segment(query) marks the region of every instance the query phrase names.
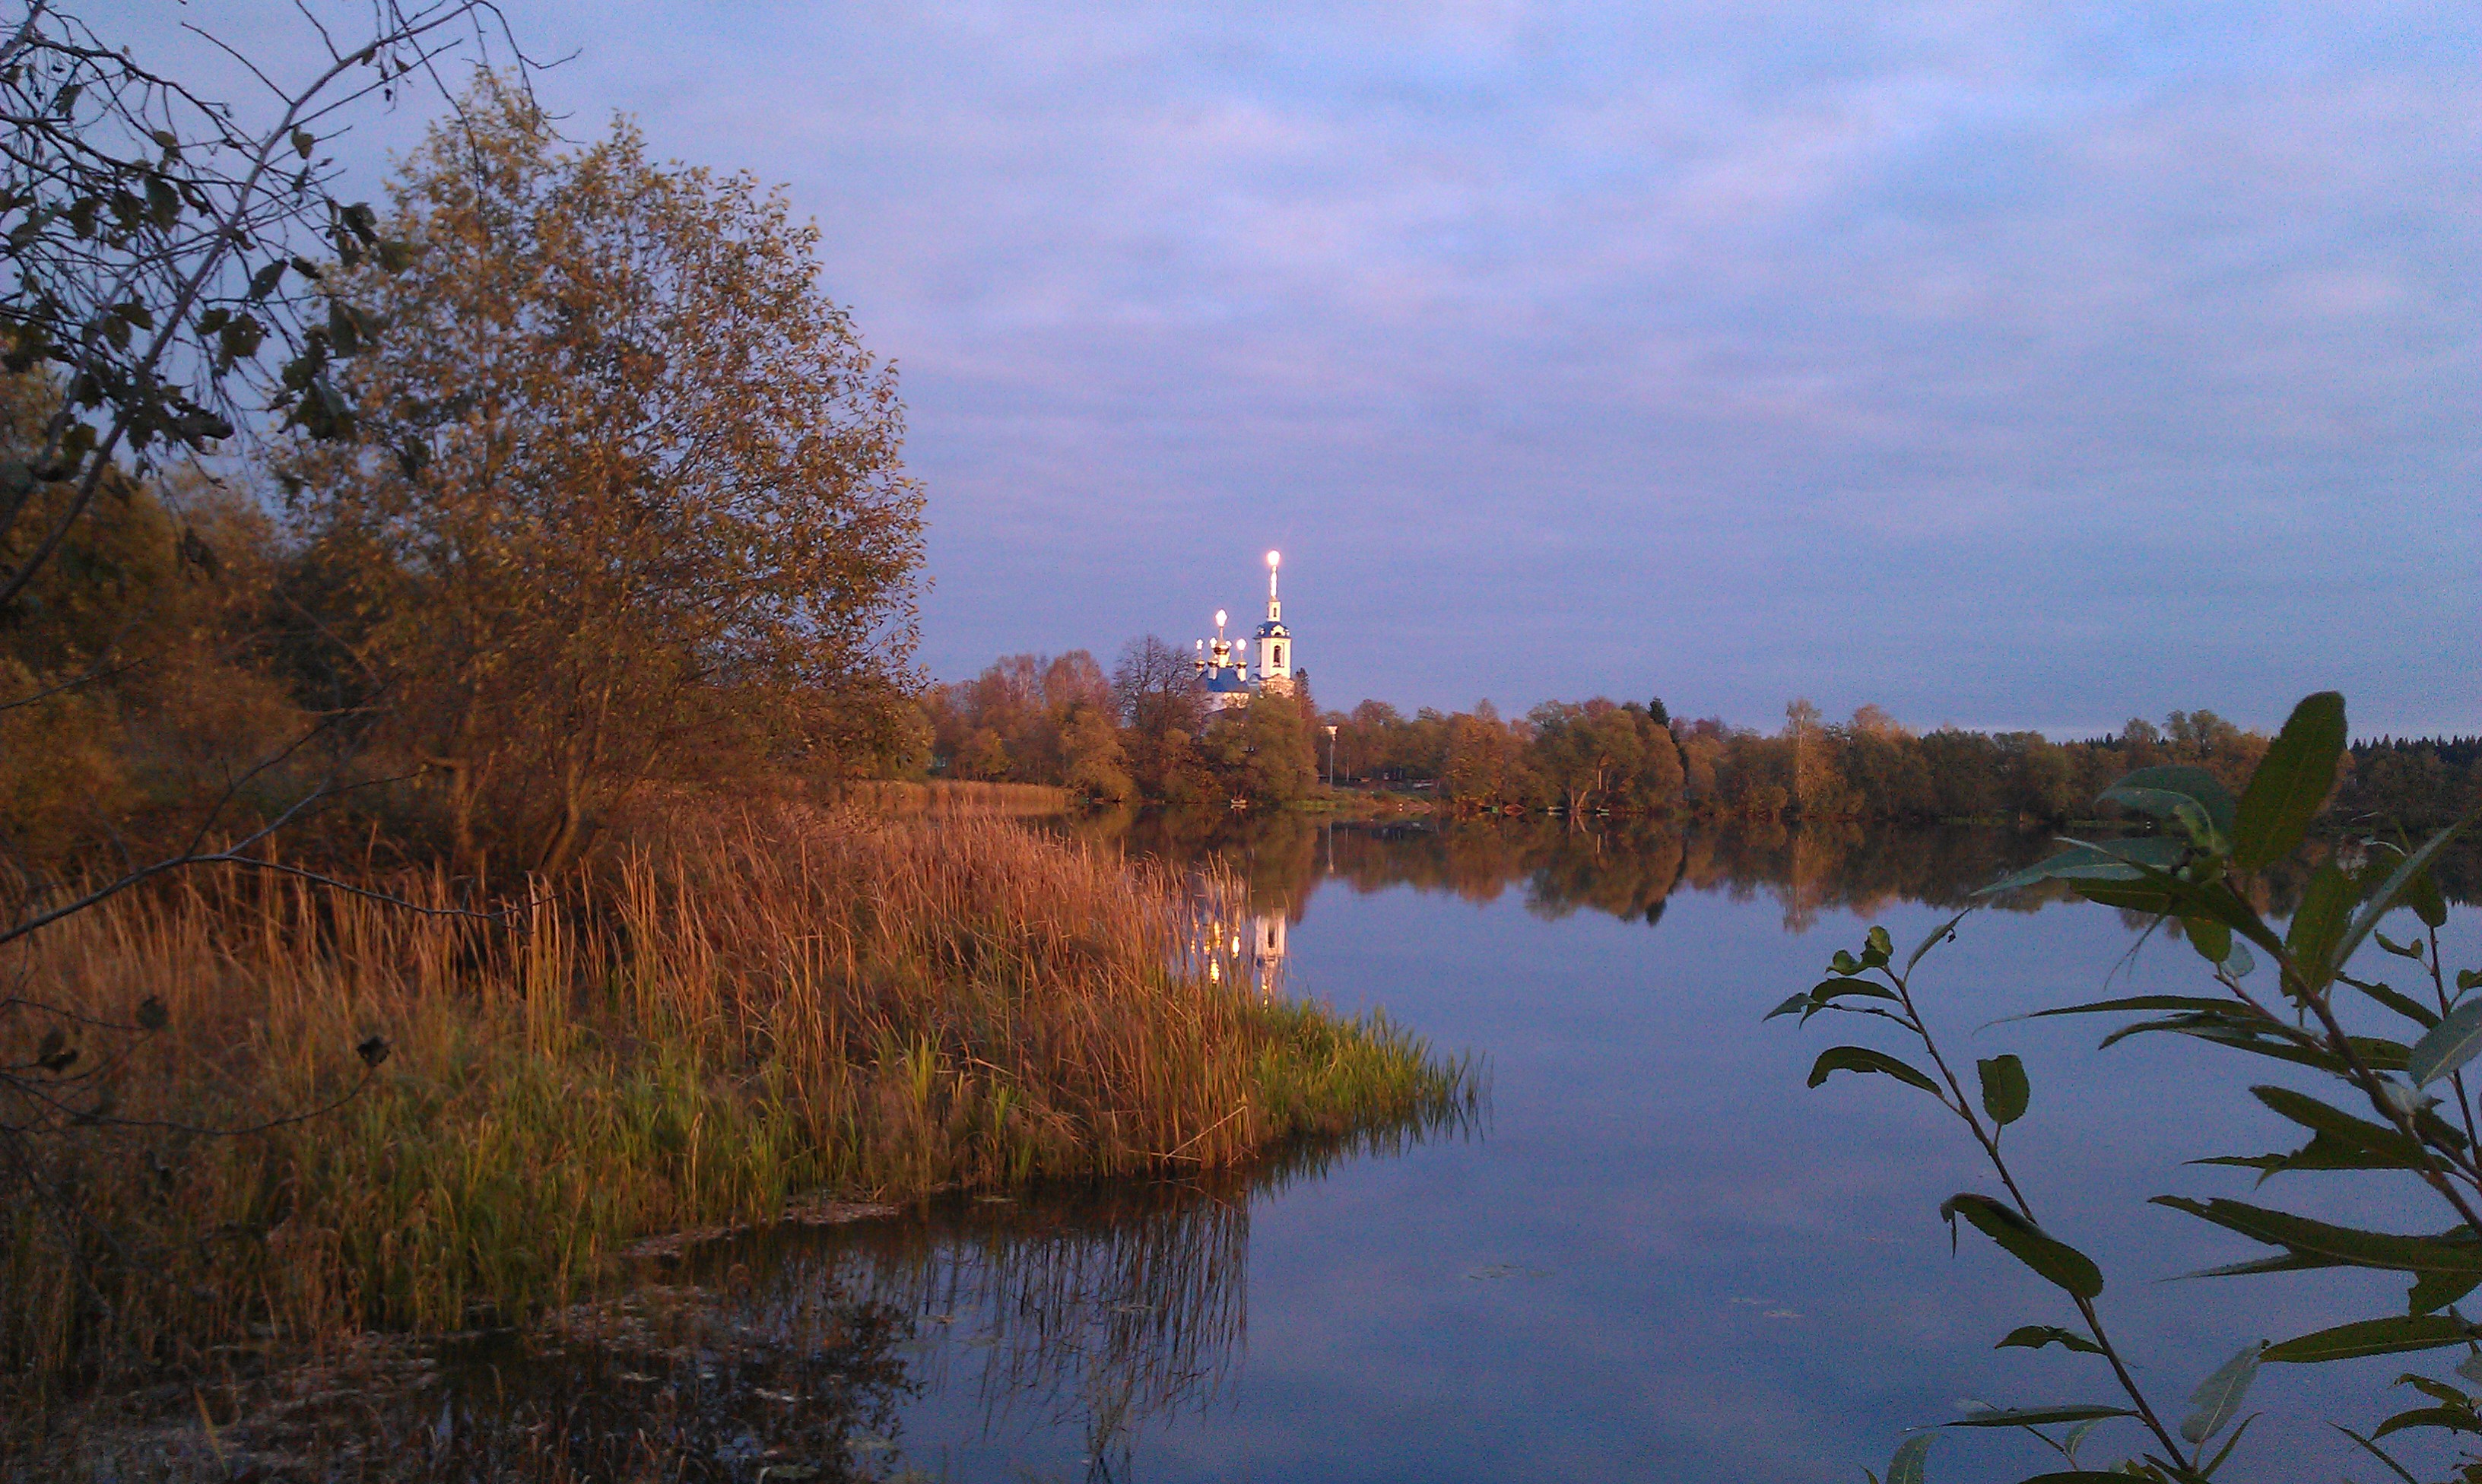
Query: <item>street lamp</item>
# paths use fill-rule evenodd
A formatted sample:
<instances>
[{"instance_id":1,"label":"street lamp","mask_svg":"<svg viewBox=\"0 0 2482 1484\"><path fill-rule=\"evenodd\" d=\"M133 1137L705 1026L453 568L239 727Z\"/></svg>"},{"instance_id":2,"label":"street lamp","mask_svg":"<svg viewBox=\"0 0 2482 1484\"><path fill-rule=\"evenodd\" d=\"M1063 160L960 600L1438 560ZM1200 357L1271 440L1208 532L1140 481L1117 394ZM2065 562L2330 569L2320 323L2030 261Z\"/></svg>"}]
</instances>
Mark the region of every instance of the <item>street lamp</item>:
<instances>
[{"instance_id":1,"label":"street lamp","mask_svg":"<svg viewBox=\"0 0 2482 1484\"><path fill-rule=\"evenodd\" d=\"M1328 776L1327 783L1332 790L1334 786L1334 753L1335 740L1338 728L1335 724L1329 724L1325 726L1329 741Z\"/></svg>"}]
</instances>

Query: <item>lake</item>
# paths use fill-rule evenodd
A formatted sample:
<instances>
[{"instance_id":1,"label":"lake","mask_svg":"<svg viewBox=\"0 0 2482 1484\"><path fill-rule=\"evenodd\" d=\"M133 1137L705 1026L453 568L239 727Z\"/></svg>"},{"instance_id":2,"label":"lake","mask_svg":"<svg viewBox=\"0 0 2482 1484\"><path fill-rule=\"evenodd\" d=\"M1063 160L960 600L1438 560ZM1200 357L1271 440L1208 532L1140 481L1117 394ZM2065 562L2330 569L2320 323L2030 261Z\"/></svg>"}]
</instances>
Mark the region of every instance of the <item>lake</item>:
<instances>
[{"instance_id":1,"label":"lake","mask_svg":"<svg viewBox=\"0 0 2482 1484\"><path fill-rule=\"evenodd\" d=\"M1542 824L1324 826L1292 819L1267 829L1188 835L1156 822L1099 830L1097 846L1224 857L1249 877L1256 941L1280 961L1283 991L1386 1016L1488 1065L1488 1101L1474 1119L1374 1149L1310 1154L1255 1177L939 1207L930 1224L911 1218L740 1241L703 1259L761 1332L829 1305L868 1305L884 1321L874 1400L841 1425L842 1465L875 1476L977 1480L1852 1480L1886 1464L1903 1429L1960 1417L1965 1406L2119 1400L2099 1360L1993 1345L2018 1324L2074 1322L2066 1301L1969 1230L1955 1256L1936 1209L1948 1194L1994 1185L1965 1133L1923 1096L1877 1076L1803 1085L1813 1056L1874 1022L1760 1020L1877 922L1907 946L1991 876L2048 850L2042 839L1989 829L1861 837L1632 834ZM2402 1310L2403 1282L2371 1274L2161 1281L2265 1250L2144 1200L2153 1193L2248 1196L2254 1173L2182 1163L2299 1144L2244 1088L2287 1069L2169 1035L2096 1050L2106 1021L2010 1021L2046 1003L2205 985L2195 952L2103 907L1977 912L1916 982L1956 1060L2017 1052L2031 1075L2031 1113L2005 1139L2046 1224L2103 1264L2103 1314L2167 1409L2241 1344ZM2262 1372L2251 1398L2261 1419L2224 1478L2371 1475L2328 1417L2364 1428L2405 1402L2382 1391L2406 1366L2444 1375L2446 1353ZM2260 1193L2299 1210L2371 1223L2443 1224L2356 1176L2291 1175ZM2020 1434L1945 1435L1931 1477L2011 1480L2059 1463ZM2106 1423L2085 1454L2091 1468L2139 1446L2134 1424ZM2449 922L2450 961L2477 962L2477 912L2460 904Z\"/></svg>"}]
</instances>

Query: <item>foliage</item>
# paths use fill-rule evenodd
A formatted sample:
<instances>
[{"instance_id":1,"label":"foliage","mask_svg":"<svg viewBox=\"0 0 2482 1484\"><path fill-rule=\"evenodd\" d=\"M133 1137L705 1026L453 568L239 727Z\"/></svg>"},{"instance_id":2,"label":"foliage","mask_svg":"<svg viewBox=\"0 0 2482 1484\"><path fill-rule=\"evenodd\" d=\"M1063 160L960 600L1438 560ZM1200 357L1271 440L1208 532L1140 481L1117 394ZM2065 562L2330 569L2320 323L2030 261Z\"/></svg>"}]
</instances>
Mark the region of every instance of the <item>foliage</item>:
<instances>
[{"instance_id":1,"label":"foliage","mask_svg":"<svg viewBox=\"0 0 2482 1484\"><path fill-rule=\"evenodd\" d=\"M0 154L0 242L8 269L0 304L0 362L13 376L46 368L36 435L0 465L0 611L15 605L96 505L125 457L142 470L169 456L213 450L260 405L314 438L352 433L355 412L330 375L381 327L330 291L332 271L303 254L326 248L343 265L403 266L404 248L379 235L371 209L332 195L333 169L316 151L339 111L374 91L388 95L497 11L476 0L380 1L359 42L320 31L327 54L304 78L282 86L252 67L272 94L272 117L252 128L233 107L150 71L63 6L37 0L0 41L0 110L7 114L10 147Z\"/></svg>"},{"instance_id":2,"label":"foliage","mask_svg":"<svg viewBox=\"0 0 2482 1484\"><path fill-rule=\"evenodd\" d=\"M2159 834L2082 843L1985 887L1987 898L2059 882L2085 898L2178 925L2204 962L2211 993L2130 996L2044 1009L2039 1015L2137 1014L2102 1042L2165 1031L2321 1074L2323 1098L2273 1083L2252 1089L2260 1105L2309 1135L2300 1148L2203 1161L2258 1170L2263 1179L2297 1171L2376 1171L2439 1203L2451 1224L2439 1233L2371 1232L2237 1200L2155 1199L2273 1250L2211 1275L2357 1269L2397 1273L2411 1283L2405 1310L2233 1352L2198 1382L2183 1421L2142 1383L2103 1324L2104 1274L2053 1227L2046 1227L2004 1148L2006 1130L2025 1115L2033 1098L2020 1062L2006 1054L1978 1063L1973 1092L1950 1062L1915 994L1920 966L1966 920L1948 919L1901 960L1886 929L1873 926L1861 950L1836 952L1823 980L1770 1011L1775 1016L1861 1015L1891 1024L1919 1050L1920 1063L1867 1046L1835 1046L1818 1056L1811 1086L1839 1072L1882 1076L1928 1094L1963 1124L1984 1154L1999 1191L1958 1193L1941 1208L1951 1226L1970 1225L2064 1295L2077 1324L2021 1326L2001 1346L2060 1344L2107 1367L2115 1401L1986 1411L1944 1425L2021 1428L2061 1453L2068 1470L2042 1478L2137 1477L2196 1484L2231 1460L2251 1420L2241 1415L2250 1381L2261 1364L2315 1365L2375 1355L2463 1349L2456 1377L2482 1383L2482 1329L2456 1307L2482 1280L2482 1159L2464 1065L2482 1050L2482 971L2450 972L2440 957L2446 905L2430 868L2464 825L2459 822L2418 846L2369 839L2316 865L2283 933L2252 902L2254 881L2296 855L2335 785L2347 737L2342 696L2327 691L2302 700L2235 795L2212 770L2163 764L2128 772L2101 798L2157 821ZM2476 1394L2443 1378L2403 1376L2424 1401L2348 1437L2406 1480L2416 1477L2378 1440L2416 1429L2482 1436ZM2109 1420L2143 1430L2135 1450L2107 1473L2079 1461L2094 1427ZM2357 970L2356 954L2367 944L2410 967L2418 982L2407 992ZM1888 1477L1924 1478L1926 1435L1900 1446ZM2454 1477L2482 1480L2482 1455L2466 1452ZM2415 924L2401 942L2385 929L2403 914Z\"/></svg>"},{"instance_id":3,"label":"foliage","mask_svg":"<svg viewBox=\"0 0 2482 1484\"><path fill-rule=\"evenodd\" d=\"M649 787L815 753L825 736L894 729L910 673L922 496L898 463L903 423L892 374L865 352L847 314L819 292L812 227L748 177L651 163L635 129L620 123L591 147L564 153L528 98L488 77L405 166L386 228L413 248L409 267L341 274L347 299L395 331L341 375L355 400L396 434L389 449L293 441L279 462L309 554L344 615L331 626L352 662L388 700L388 742L442 778L451 835L461 859L555 871L575 860L601 817Z\"/></svg>"},{"instance_id":4,"label":"foliage","mask_svg":"<svg viewBox=\"0 0 2482 1484\"><path fill-rule=\"evenodd\" d=\"M1075 649L1058 657L1025 654L1003 657L972 680L932 687L920 701L931 730L929 751L949 777L971 781L1058 784L1094 800L1118 801L1135 794L1117 717L1112 686L1090 652Z\"/></svg>"}]
</instances>

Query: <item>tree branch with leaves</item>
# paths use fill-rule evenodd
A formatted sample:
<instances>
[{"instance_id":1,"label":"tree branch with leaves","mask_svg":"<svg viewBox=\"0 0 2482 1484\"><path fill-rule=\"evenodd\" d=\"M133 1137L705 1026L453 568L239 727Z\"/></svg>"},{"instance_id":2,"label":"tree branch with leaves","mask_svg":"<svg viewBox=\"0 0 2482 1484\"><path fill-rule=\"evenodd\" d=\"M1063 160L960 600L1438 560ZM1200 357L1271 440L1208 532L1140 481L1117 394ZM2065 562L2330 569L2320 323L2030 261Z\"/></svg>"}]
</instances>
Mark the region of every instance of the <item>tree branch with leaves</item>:
<instances>
[{"instance_id":1,"label":"tree branch with leaves","mask_svg":"<svg viewBox=\"0 0 2482 1484\"><path fill-rule=\"evenodd\" d=\"M2260 1106L2310 1133L2300 1149L2200 1161L2256 1169L2263 1179L2297 1171L2379 1171L2416 1181L2455 1222L2439 1234L2370 1232L2235 1200L2160 1196L2155 1201L2276 1250L2197 1277L2348 1268L2397 1272L2411 1281L2405 1313L2367 1317L2274 1343L2249 1342L2198 1384L2177 1433L2101 1321L2102 1272L2092 1260L2040 1222L2002 1139L2031 1102L2021 1061L2007 1054L1977 1062L1978 1099L1970 1098L1915 997L1924 959L1954 937L1964 915L1941 924L1899 966L1886 929L1873 927L1860 952L1838 951L1822 982L1778 1005L1768 1016L1863 1015L1892 1024L1922 1053L1930 1068L1865 1045L1831 1047L1812 1067L1812 1087L1838 1071L1882 1075L1933 1096L1973 1137L2005 1196L1960 1191L1941 1207L1951 1226L1967 1223L2069 1298L2079 1326L2024 1325L1999 1341L2001 1347L2057 1345L2102 1360L2120 1395L2115 1400L1989 1410L1944 1426L2021 1428L2063 1455L2069 1470L2040 1475L2043 1481L2136 1477L2191 1484L2209 1479L2232 1457L2248 1425L2239 1411L2258 1367L2464 1348L2457 1375L2482 1385L2482 1329L2455 1307L2482 1282L2482 1166L2462 1069L2482 1047L2482 972L2447 973L2439 944L2447 907L2428 870L2462 823L2421 843L2351 840L2315 867L2299 908L2280 934L2251 902L2254 878L2297 855L2334 787L2347 739L2343 697L2328 691L2301 701L2236 800L2209 772L2191 767L2151 767L2124 776L2099 798L2156 820L2158 834L2105 841L2064 840L2065 850L1984 888L1985 898L2055 884L2084 898L2176 924L2203 960L2215 993L2141 995L2042 1009L2036 1017L2138 1013L2101 1044L2159 1031L2319 1072L2343 1104L2275 1084L2251 1089ZM2416 1477L2378 1441L2413 1429L2482 1436L2482 1399L2446 1380L2406 1375L2426 1402L2346 1436L2406 1481ZM2109 1471L2079 1463L2089 1431L2114 1419L2142 1426L2148 1442ZM2422 972L2429 1002L2348 968L2368 943ZM1922 1484L1933 1432L1908 1437L1890 1463L1887 1484ZM2400 942L2379 930L2395 913L2410 912L2422 931ZM2482 1481L2482 1458L2467 1453L2454 1477ZM2347 1025L2374 1012L2390 1021L2377 1035Z\"/></svg>"}]
</instances>

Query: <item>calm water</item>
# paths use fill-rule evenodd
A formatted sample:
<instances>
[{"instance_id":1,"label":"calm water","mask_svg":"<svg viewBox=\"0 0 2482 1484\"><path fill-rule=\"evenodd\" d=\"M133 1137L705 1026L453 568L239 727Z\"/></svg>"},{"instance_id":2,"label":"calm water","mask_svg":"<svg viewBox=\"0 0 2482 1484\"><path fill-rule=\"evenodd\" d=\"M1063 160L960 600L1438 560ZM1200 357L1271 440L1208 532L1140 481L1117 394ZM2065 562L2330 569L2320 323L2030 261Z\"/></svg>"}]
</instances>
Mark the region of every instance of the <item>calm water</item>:
<instances>
[{"instance_id":1,"label":"calm water","mask_svg":"<svg viewBox=\"0 0 2482 1484\"><path fill-rule=\"evenodd\" d=\"M1923 1098L1876 1077L1804 1088L1809 1059L1858 1021L1759 1024L1761 1014L1878 921L1909 944L1967 889L2044 846L1986 832L1863 843L1340 827L1215 843L1139 833L1131 848L1225 851L1246 870L1291 992L1388 1014L1443 1048L1489 1059L1489 1108L1473 1127L1235 1184L1126 1190L1071 1201L962 1204L922 1224L888 1222L737 1248L760 1318L860 1297L891 1315L888 1356L903 1366L846 1445L859 1471L962 1480L1492 1480L1603 1478L1849 1481L1884 1464L1902 1428L1955 1417L1967 1398L2006 1405L2117 1398L2098 1362L1991 1346L2018 1323L2073 1321L2064 1301L1972 1235L1952 1258L1939 1201L1992 1184L1962 1133ZM2022 1054L2034 1087L2031 1115L2009 1134L2038 1211L2105 1266L2104 1314L2171 1405L2242 1342L2401 1310L2402 1283L2378 1277L2157 1281L2263 1251L2142 1201L2152 1192L2248 1194L2248 1172L2183 1167L2184 1159L2297 1144L2239 1090L2275 1066L2159 1036L2096 1053L2101 1023L1991 1024L2069 996L2198 988L2195 954L2178 942L2147 944L2114 911L2070 905L1975 916L1921 981L1957 1055ZM2228 1479L2364 1476L2321 1419L2369 1424L2395 1360L2308 1372L2270 1367L2252 1398L2267 1411ZM1967 1433L1941 1441L1933 1478L2017 1478L2044 1461L2030 1443ZM2267 1191L2306 1210L2379 1221L2416 1218L2335 1177L2294 1176ZM2451 937L2473 963L2478 915L2458 907ZM2088 1466L2117 1457L2102 1433Z\"/></svg>"}]
</instances>

